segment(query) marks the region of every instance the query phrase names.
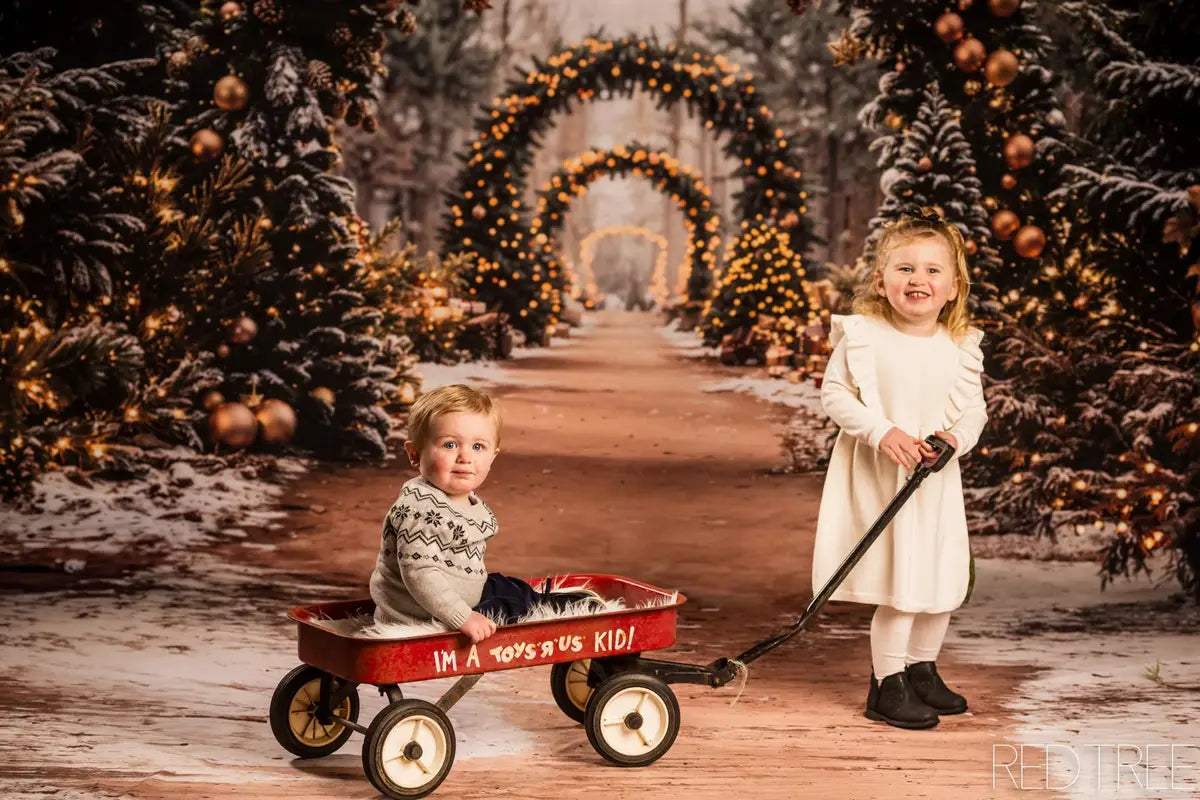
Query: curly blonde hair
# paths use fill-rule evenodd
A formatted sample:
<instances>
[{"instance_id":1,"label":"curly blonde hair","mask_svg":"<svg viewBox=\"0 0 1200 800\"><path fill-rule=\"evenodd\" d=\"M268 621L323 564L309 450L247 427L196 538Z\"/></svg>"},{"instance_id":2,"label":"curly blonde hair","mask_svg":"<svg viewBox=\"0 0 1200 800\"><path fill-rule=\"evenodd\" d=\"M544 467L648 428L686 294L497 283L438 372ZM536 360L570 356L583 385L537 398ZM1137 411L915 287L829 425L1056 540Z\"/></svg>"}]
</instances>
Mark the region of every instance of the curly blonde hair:
<instances>
[{"instance_id":1,"label":"curly blonde hair","mask_svg":"<svg viewBox=\"0 0 1200 800\"><path fill-rule=\"evenodd\" d=\"M966 248L963 236L955 225L946 221L932 209L921 209L921 216L904 215L885 229L875 245L872 265L864 280L858 287L853 298L852 313L874 316L892 321L892 309L886 298L879 291L883 271L891 254L897 247L922 239L939 236L948 244L954 264L955 278L958 291L954 300L947 302L940 312L938 321L944 325L956 342L968 333L970 321L968 299L971 283L966 258Z\"/></svg>"}]
</instances>

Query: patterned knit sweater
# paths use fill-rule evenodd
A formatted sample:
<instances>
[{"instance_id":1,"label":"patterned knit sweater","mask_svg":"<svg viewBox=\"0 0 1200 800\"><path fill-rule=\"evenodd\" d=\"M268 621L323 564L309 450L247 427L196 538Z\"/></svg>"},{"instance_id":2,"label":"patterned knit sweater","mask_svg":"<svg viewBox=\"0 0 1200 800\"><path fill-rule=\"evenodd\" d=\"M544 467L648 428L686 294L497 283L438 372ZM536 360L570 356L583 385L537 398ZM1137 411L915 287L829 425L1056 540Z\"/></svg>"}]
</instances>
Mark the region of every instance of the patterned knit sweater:
<instances>
[{"instance_id":1,"label":"patterned knit sweater","mask_svg":"<svg viewBox=\"0 0 1200 800\"><path fill-rule=\"evenodd\" d=\"M487 573L483 562L487 541L498 532L498 524L490 508L474 494L470 495L471 505L468 509L452 504L445 493L422 476L407 481L384 521L380 551L370 581L370 594L376 605L375 622L410 624L434 618L456 631L464 624L480 600Z\"/></svg>"}]
</instances>

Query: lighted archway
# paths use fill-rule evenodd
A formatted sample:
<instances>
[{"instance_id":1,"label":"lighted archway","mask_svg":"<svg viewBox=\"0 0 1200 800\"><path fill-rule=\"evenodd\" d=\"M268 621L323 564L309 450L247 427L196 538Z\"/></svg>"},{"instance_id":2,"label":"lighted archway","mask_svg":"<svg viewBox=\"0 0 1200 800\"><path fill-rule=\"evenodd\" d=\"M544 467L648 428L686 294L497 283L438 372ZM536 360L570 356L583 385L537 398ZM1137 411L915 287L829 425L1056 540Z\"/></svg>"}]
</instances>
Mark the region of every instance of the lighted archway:
<instances>
[{"instance_id":1,"label":"lighted archway","mask_svg":"<svg viewBox=\"0 0 1200 800\"><path fill-rule=\"evenodd\" d=\"M630 96L637 88L655 94L661 107L682 103L716 135L726 134L723 151L737 166L733 174L742 180L743 188L734 196L741 219L765 218L786 229L800 250L813 238L797 156L783 130L774 126L771 110L757 100L752 78L722 56L628 37L616 41L592 37L558 52L509 86L477 124L475 140L450 193L442 236L446 251L475 253L477 257L475 273L468 276L468 292L505 311L527 332L540 331L561 310L555 285L562 281L557 267L534 260L527 244L528 214L521 205L534 150L557 114L567 111L573 101L594 99L598 92Z\"/></svg>"},{"instance_id":2,"label":"lighted archway","mask_svg":"<svg viewBox=\"0 0 1200 800\"><path fill-rule=\"evenodd\" d=\"M603 239L614 236L634 236L648 240L657 246L655 263L649 287L651 294L661 307L666 302L669 294L666 281L666 270L669 253L668 243L665 237L642 226L628 225L615 225L597 229L589 233L580 243L581 259L581 274L587 277L589 287L594 289L595 283L593 265L596 247Z\"/></svg>"},{"instance_id":3,"label":"lighted archway","mask_svg":"<svg viewBox=\"0 0 1200 800\"><path fill-rule=\"evenodd\" d=\"M587 151L577 158L567 160L544 185L537 200L537 212L530 225L529 233L533 250L529 260L544 264L544 271L562 273L554 259L554 237L563 224L571 203L586 192L591 184L603 177L630 174L646 178L680 207L688 234L687 250L680 273L679 291L683 299L703 303L711 293L712 270L719 243L720 219L711 202L711 190L693 169L682 164L665 151L651 150L640 144L619 145L608 151Z\"/></svg>"}]
</instances>

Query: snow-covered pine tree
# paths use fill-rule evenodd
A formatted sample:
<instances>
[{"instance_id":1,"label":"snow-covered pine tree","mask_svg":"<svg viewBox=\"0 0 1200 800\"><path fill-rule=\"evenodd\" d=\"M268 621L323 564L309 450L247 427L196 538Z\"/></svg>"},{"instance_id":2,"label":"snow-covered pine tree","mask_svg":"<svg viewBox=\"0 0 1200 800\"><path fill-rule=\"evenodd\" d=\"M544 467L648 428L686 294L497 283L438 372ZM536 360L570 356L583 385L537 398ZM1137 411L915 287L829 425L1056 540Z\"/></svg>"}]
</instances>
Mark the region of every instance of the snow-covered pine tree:
<instances>
[{"instance_id":1,"label":"snow-covered pine tree","mask_svg":"<svg viewBox=\"0 0 1200 800\"><path fill-rule=\"evenodd\" d=\"M936 208L945 219L958 227L965 240L984 242L989 241L988 224L981 202L980 184L971 150L963 135L956 115L935 84L931 82L926 88L914 119L905 132L899 147L881 147L879 167L882 171L880 182L885 198L877 216L871 222L872 234L867 241L868 253L887 224L896 220L903 212L922 207ZM991 248L975 245L971 254L973 264L982 269L984 275L991 274L999 265Z\"/></svg>"},{"instance_id":2,"label":"snow-covered pine tree","mask_svg":"<svg viewBox=\"0 0 1200 800\"><path fill-rule=\"evenodd\" d=\"M1054 77L1042 66L1048 39L1038 25L1034 0L998 0L960 4L952 10L940 0L891 3L874 0L840 0L840 7L852 14L852 23L834 46L848 62L867 54L879 59L884 67L878 96L862 110L861 119L869 127L889 131L879 145L886 160L902 145L905 128L915 119L925 86L932 77L951 106L960 112L959 121L973 157L1001 266L990 275L977 273L974 278L995 286L1011 315L1020 316L1030 299L1043 301L1055 291L1042 267L1053 271L1063 254L1056 244L1061 215L1047 195L1061 183L1059 157L1054 151L1066 122L1054 95Z\"/></svg>"},{"instance_id":3,"label":"snow-covered pine tree","mask_svg":"<svg viewBox=\"0 0 1200 800\"><path fill-rule=\"evenodd\" d=\"M333 172L339 158L330 123L336 117L374 131L377 76L384 71L378 53L398 9L396 3L341 4L258 0L204 8L183 48L168 56L175 69L174 115L186 132L196 156L215 170L221 150L246 164L252 181L241 208L245 237L261 236L270 253L259 270L213 275L209 294L198 297L191 322L198 337L194 344L221 355L225 395L244 399L279 398L294 406L299 415L298 442L324 453L341 457L382 456L388 421L379 405L396 391L396 370L379 338L382 313L365 302L354 220L354 186ZM180 177L190 186L201 186L209 171L197 168ZM323 399L333 397L332 415Z\"/></svg>"}]
</instances>

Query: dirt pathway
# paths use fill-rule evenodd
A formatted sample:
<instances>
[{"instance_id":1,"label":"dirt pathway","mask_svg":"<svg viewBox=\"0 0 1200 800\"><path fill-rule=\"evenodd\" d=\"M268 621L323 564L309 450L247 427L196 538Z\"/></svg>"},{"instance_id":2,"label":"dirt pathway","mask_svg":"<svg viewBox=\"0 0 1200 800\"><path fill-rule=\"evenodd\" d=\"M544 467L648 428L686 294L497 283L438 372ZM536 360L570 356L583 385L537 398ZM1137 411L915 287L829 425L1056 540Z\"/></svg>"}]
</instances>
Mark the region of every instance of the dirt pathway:
<instances>
[{"instance_id":1,"label":"dirt pathway","mask_svg":"<svg viewBox=\"0 0 1200 800\"><path fill-rule=\"evenodd\" d=\"M519 384L497 389L507 419L501 453L482 492L501 520L501 532L489 548L488 568L516 575L595 571L627 575L687 593L676 647L658 654L701 663L735 653L799 615L810 596L809 571L821 476L768 475L783 459L777 435L786 412L743 394L703 392L704 385L738 373L683 357L660 333L653 316L605 311L571 344L511 364ZM759 798L979 798L1018 796L1016 789L993 788L993 745L1018 741L1015 720L1003 706L1029 670L1023 666L982 667L942 654L942 673L970 699L973 713L947 718L932 731L904 732L861 717L870 667L867 631L871 608L840 604L827 608L814 630L753 665L742 699L731 705L736 690L677 686L684 724L672 751L650 768L627 770L609 767L592 751L582 730L562 716L549 697L547 667L489 675L452 715L459 736L459 761L435 797L722 798L735 794ZM310 763L289 760L263 724L271 687L295 658L289 627L279 619L277 593L264 586L247 613L272 616L236 646L261 652L255 674L221 676L231 708L224 711L229 738L218 748L194 741L189 768L129 769L61 776L67 784L134 798L366 798L376 796L362 776L357 735L337 756ZM312 508L292 512L275 547L231 545L216 556L247 569L281 569L296 593L309 586L315 600L361 593L375 557L381 517L409 474L396 460L389 467L325 469L299 480L286 500ZM364 720L382 706L364 696Z\"/></svg>"}]
</instances>

